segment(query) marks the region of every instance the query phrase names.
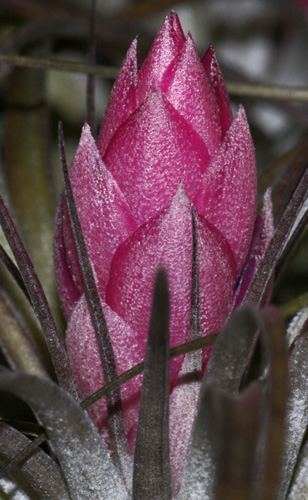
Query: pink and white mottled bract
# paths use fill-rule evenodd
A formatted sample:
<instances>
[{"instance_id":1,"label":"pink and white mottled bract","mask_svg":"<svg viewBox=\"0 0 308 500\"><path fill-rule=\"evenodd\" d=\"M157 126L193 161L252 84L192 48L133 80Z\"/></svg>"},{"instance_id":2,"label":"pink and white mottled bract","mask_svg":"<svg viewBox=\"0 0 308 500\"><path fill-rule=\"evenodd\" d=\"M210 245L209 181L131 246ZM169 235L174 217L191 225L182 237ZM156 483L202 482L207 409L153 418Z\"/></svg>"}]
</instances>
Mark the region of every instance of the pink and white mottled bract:
<instances>
[{"instance_id":1,"label":"pink and white mottled bract","mask_svg":"<svg viewBox=\"0 0 308 500\"><path fill-rule=\"evenodd\" d=\"M200 295L201 335L207 335L221 329L232 310L242 299L272 233L271 207L268 194L266 207L254 231L256 216L256 171L254 149L244 110L240 107L233 119L228 96L212 46L199 60L191 35L185 37L176 14L166 18L143 65L139 70L136 40L130 47L112 92L97 145L92 136L89 126L85 124L70 173L73 190L89 254L95 273L103 307L114 349L118 372L122 373L144 359L155 272L160 265L167 269L171 300L171 346L186 342L189 338L192 261L192 205L195 209L198 244ZM97 344L85 299L82 279L66 206L62 201L58 209L55 251L56 274L63 308L68 321L67 346L74 374L84 398L104 384ZM176 387L177 376L190 364L181 357L171 362L171 452L173 476L180 473L189 432L184 430L173 432L174 424L190 426L194 413L193 404L182 406L183 398ZM141 380L140 376L121 386L125 426L132 450L135 441ZM90 415L107 440L106 409L102 399L91 408ZM175 447L172 443L174 433L178 441ZM191 401L196 399L192 392Z\"/></svg>"}]
</instances>

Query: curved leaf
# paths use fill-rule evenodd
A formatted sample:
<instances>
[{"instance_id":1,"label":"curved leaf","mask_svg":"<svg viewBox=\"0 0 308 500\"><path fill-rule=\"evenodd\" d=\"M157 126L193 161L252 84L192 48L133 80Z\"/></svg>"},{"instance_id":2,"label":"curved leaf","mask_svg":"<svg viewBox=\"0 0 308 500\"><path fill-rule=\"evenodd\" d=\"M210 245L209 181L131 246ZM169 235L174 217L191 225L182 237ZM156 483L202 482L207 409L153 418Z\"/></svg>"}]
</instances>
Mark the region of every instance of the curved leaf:
<instances>
[{"instance_id":1,"label":"curved leaf","mask_svg":"<svg viewBox=\"0 0 308 500\"><path fill-rule=\"evenodd\" d=\"M36 492L45 500L69 500L71 499L59 468L54 461L39 448L37 448L34 453L19 465L19 468ZM1 454L9 460L13 458L19 450L27 447L31 441L18 431L0 421L0 444Z\"/></svg>"},{"instance_id":2,"label":"curved leaf","mask_svg":"<svg viewBox=\"0 0 308 500\"><path fill-rule=\"evenodd\" d=\"M0 373L0 389L12 393L30 405L44 426L57 456L71 495L72 500L83 500L87 498L94 500L127 500L127 491L117 471L113 465L109 454L93 425L75 400L55 383L26 374L11 373L3 369Z\"/></svg>"},{"instance_id":3,"label":"curved leaf","mask_svg":"<svg viewBox=\"0 0 308 500\"><path fill-rule=\"evenodd\" d=\"M7 240L13 253L29 295L34 310L40 322L45 338L60 384L78 399L76 387L72 376L66 351L64 341L59 332L52 315L44 292L28 253L8 211L1 196L0 197L0 223Z\"/></svg>"}]
</instances>

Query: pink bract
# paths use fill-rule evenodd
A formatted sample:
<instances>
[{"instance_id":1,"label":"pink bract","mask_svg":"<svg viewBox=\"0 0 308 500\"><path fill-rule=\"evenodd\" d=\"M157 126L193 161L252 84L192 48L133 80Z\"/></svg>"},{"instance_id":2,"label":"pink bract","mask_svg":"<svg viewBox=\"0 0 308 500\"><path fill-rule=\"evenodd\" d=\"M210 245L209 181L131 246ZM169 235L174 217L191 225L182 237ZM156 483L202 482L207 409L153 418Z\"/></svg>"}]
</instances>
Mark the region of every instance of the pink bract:
<instances>
[{"instance_id":1,"label":"pink bract","mask_svg":"<svg viewBox=\"0 0 308 500\"><path fill-rule=\"evenodd\" d=\"M88 125L84 126L70 174L75 199L90 258L95 274L115 354L118 372L123 372L144 359L146 341L154 279L157 268L163 265L167 270L171 299L170 337L172 346L189 340L193 235L192 230L192 206L195 210L198 246L200 293L201 334L206 335L221 329L235 304L239 305L273 232L269 195L267 195L264 212L254 229L256 217L256 171L254 149L244 110L240 107L233 120L229 100L213 48L209 48L200 61L191 36L185 37L176 14L166 18L147 58L139 70L136 40L132 43L111 94L97 146ZM55 265L61 301L68 321L67 346L73 370L82 395L87 397L104 383L97 345L83 291L83 283L66 206L63 199L58 210L55 244ZM141 381L140 377L127 382L122 388L125 428L132 448L135 439ZM171 413L171 427L181 413L182 396L175 387L179 372L188 369L183 357L171 362ZM91 416L106 439L106 404L101 400L92 407ZM181 447L171 447L175 474L182 468ZM197 399L193 388L192 400Z\"/></svg>"}]
</instances>

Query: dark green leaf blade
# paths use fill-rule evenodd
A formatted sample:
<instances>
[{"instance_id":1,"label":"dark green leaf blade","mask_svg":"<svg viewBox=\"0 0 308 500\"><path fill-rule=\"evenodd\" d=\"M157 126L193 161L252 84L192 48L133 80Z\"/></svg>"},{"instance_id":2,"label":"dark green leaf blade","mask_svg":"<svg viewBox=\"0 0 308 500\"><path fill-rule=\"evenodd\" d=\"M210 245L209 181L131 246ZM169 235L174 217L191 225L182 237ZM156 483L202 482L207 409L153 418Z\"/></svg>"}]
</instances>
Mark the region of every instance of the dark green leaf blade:
<instances>
[{"instance_id":1,"label":"dark green leaf blade","mask_svg":"<svg viewBox=\"0 0 308 500\"><path fill-rule=\"evenodd\" d=\"M165 271L159 270L157 274L149 330L142 389L134 462L133 485L133 498L145 500L167 500L171 499L170 486L169 457L169 421L168 417L169 409L169 302L167 281Z\"/></svg>"}]
</instances>

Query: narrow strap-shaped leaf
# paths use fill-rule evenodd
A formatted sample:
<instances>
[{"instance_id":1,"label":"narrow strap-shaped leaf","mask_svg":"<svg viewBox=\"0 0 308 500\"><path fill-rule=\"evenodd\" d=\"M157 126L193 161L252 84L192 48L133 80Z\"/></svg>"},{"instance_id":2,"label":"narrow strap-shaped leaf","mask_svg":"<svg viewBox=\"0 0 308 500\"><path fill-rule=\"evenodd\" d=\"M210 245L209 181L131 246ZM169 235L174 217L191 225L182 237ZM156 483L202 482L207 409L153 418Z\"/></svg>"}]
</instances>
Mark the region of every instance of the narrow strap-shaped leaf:
<instances>
[{"instance_id":1,"label":"narrow strap-shaped leaf","mask_svg":"<svg viewBox=\"0 0 308 500\"><path fill-rule=\"evenodd\" d=\"M127 500L127 491L121 478L111 460L110 456L93 424L74 399L53 382L25 374L11 373L3 369L0 373L0 389L12 393L30 405L44 426L60 464L61 468L69 489L72 500L83 500L87 498L94 500Z\"/></svg>"},{"instance_id":2,"label":"narrow strap-shaped leaf","mask_svg":"<svg viewBox=\"0 0 308 500\"><path fill-rule=\"evenodd\" d=\"M64 388L76 398L78 398L77 390L71 372L64 342L59 332L52 315L44 292L28 253L18 232L12 220L1 196L0 197L0 223L14 256L29 295L34 311L38 318L42 328L45 338L54 366L60 384Z\"/></svg>"},{"instance_id":3,"label":"narrow strap-shaped leaf","mask_svg":"<svg viewBox=\"0 0 308 500\"><path fill-rule=\"evenodd\" d=\"M254 336L257 331L257 322L255 312L251 307L246 306L239 309L231 316L226 325L218 337L212 354L206 369L206 377L211 376L217 383L220 388L230 395L235 395L238 393L242 377L248 362L248 358Z\"/></svg>"},{"instance_id":4,"label":"narrow strap-shaped leaf","mask_svg":"<svg viewBox=\"0 0 308 500\"><path fill-rule=\"evenodd\" d=\"M126 382L132 378L136 376L144 370L144 363L142 362L123 373L119 377L108 384L104 386L84 400L80 405L85 409L92 405L102 397L106 396L110 392L119 387ZM205 337L201 337L189 342L177 346L170 349L170 359L193 351L201 350L200 349L214 345L217 338L217 334L215 333L209 335Z\"/></svg>"},{"instance_id":5,"label":"narrow strap-shaped leaf","mask_svg":"<svg viewBox=\"0 0 308 500\"><path fill-rule=\"evenodd\" d=\"M238 310L231 317L223 330L218 337L206 371L201 389L197 415L194 426L191 443L188 453L180 493L179 500L196 500L200 498L207 500L213 499L214 491L216 466L218 458L217 437L215 433L218 429L211 431L215 425L215 407L220 413L221 397L221 391L231 396L237 394L241 380L246 364L253 337L256 332L256 322L254 310L247 307Z\"/></svg>"},{"instance_id":6,"label":"narrow strap-shaped leaf","mask_svg":"<svg viewBox=\"0 0 308 500\"><path fill-rule=\"evenodd\" d=\"M59 144L63 174L66 199L72 229L78 254L78 257L83 278L86 298L89 309L94 330L96 335L101 357L105 383L108 383L117 378L117 371L113 348L104 314L91 263L89 258L85 241L74 198L65 156L63 133L61 124L59 124ZM108 423L110 442L111 448L113 452L113 458L122 471L124 477L128 486L130 481L131 473L131 459L128 448L125 432L123 419L120 389L116 389L107 396Z\"/></svg>"},{"instance_id":7,"label":"narrow strap-shaped leaf","mask_svg":"<svg viewBox=\"0 0 308 500\"><path fill-rule=\"evenodd\" d=\"M302 500L308 498L308 443L306 442L301 450L292 481L290 491L287 497L287 500Z\"/></svg>"},{"instance_id":8,"label":"narrow strap-shaped leaf","mask_svg":"<svg viewBox=\"0 0 308 500\"><path fill-rule=\"evenodd\" d=\"M219 419L219 428L217 433L220 438L219 452L217 470L217 476L215 490L215 500L251 500L254 477L254 470L255 452L258 439L259 422L260 418L261 390L259 383L253 383L240 394L236 397L232 398L222 395L221 408L220 415L215 415L216 419Z\"/></svg>"},{"instance_id":9,"label":"narrow strap-shaped leaf","mask_svg":"<svg viewBox=\"0 0 308 500\"><path fill-rule=\"evenodd\" d=\"M199 270L198 247L198 242L195 211L192 206L192 226L193 244L192 267L192 274L191 297L190 324L189 340L192 340L200 336L200 302L199 279Z\"/></svg>"},{"instance_id":10,"label":"narrow strap-shaped leaf","mask_svg":"<svg viewBox=\"0 0 308 500\"><path fill-rule=\"evenodd\" d=\"M172 490L172 497L176 497L180 488L183 471L185 463L185 454L183 450L187 450L191 437L192 429L196 414L202 378L202 351L201 350L188 352L184 358L177 380L176 384L172 391L170 398L169 440L170 444L170 467ZM199 274L198 241L196 218L194 209L192 206L192 269L191 292L189 340L193 339L200 338L200 307Z\"/></svg>"},{"instance_id":11,"label":"narrow strap-shaped leaf","mask_svg":"<svg viewBox=\"0 0 308 500\"><path fill-rule=\"evenodd\" d=\"M216 435L215 428L215 420L212 415L214 408L220 405L220 395L215 382L211 383L202 383L199 399L198 410L194 425L191 442L187 456L178 500L213 500L213 491L215 479L215 465L217 462L217 448L215 440Z\"/></svg>"},{"instance_id":12,"label":"narrow strap-shaped leaf","mask_svg":"<svg viewBox=\"0 0 308 500\"><path fill-rule=\"evenodd\" d=\"M59 468L55 462L38 447L33 454L25 460L19 467L35 491L47 500L70 500L71 498ZM0 421L0 445L1 453L9 459L13 458L19 449L26 449L32 442L22 434L13 428Z\"/></svg>"},{"instance_id":13,"label":"narrow strap-shaped leaf","mask_svg":"<svg viewBox=\"0 0 308 500\"><path fill-rule=\"evenodd\" d=\"M275 268L277 264L280 260L283 254L288 248L290 240L290 235L294 232L301 222L298 217L308 195L308 169L306 169L291 199L279 221L273 237L269 244L258 269L254 276L244 299L245 303L252 303L257 305L261 304L263 298ZM304 213L301 217L305 217Z\"/></svg>"},{"instance_id":14,"label":"narrow strap-shaped leaf","mask_svg":"<svg viewBox=\"0 0 308 500\"><path fill-rule=\"evenodd\" d=\"M43 377L48 377L46 370L33 345L28 336L15 317L8 303L0 292L0 346L10 367L15 369Z\"/></svg>"},{"instance_id":15,"label":"narrow strap-shaped leaf","mask_svg":"<svg viewBox=\"0 0 308 500\"><path fill-rule=\"evenodd\" d=\"M31 302L27 289L24 283L23 279L19 270L13 261L10 257L5 250L1 244L0 246L0 258L3 263L4 264L19 287L23 292L31 304Z\"/></svg>"},{"instance_id":16,"label":"narrow strap-shaped leaf","mask_svg":"<svg viewBox=\"0 0 308 500\"><path fill-rule=\"evenodd\" d=\"M168 288L165 271L159 270L157 274L149 328L142 389L134 462L133 485L133 500L170 500L169 446L169 421L168 417L169 409L169 305Z\"/></svg>"},{"instance_id":17,"label":"narrow strap-shaped leaf","mask_svg":"<svg viewBox=\"0 0 308 500\"><path fill-rule=\"evenodd\" d=\"M281 476L281 482L278 499L285 500L290 483L298 457L299 452L303 439L308 427L308 379L307 375L308 371L308 321L306 321L301 333L297 338L293 344L289 356L289 391L287 402L287 412L285 426L284 440L285 446Z\"/></svg>"},{"instance_id":18,"label":"narrow strap-shaped leaf","mask_svg":"<svg viewBox=\"0 0 308 500\"><path fill-rule=\"evenodd\" d=\"M286 336L286 332L283 319L278 309L273 307L267 309L263 314L264 327L260 320L260 330L264 345L267 352L268 360L268 370L264 381L265 387L265 419L262 432L259 438L261 443L265 443L261 447L261 452L259 456L262 474L261 481L256 471L255 498L259 500L276 500L279 488L281 477L281 470L284 447L284 440L286 431L285 424L285 419L287 399L288 366Z\"/></svg>"}]
</instances>

